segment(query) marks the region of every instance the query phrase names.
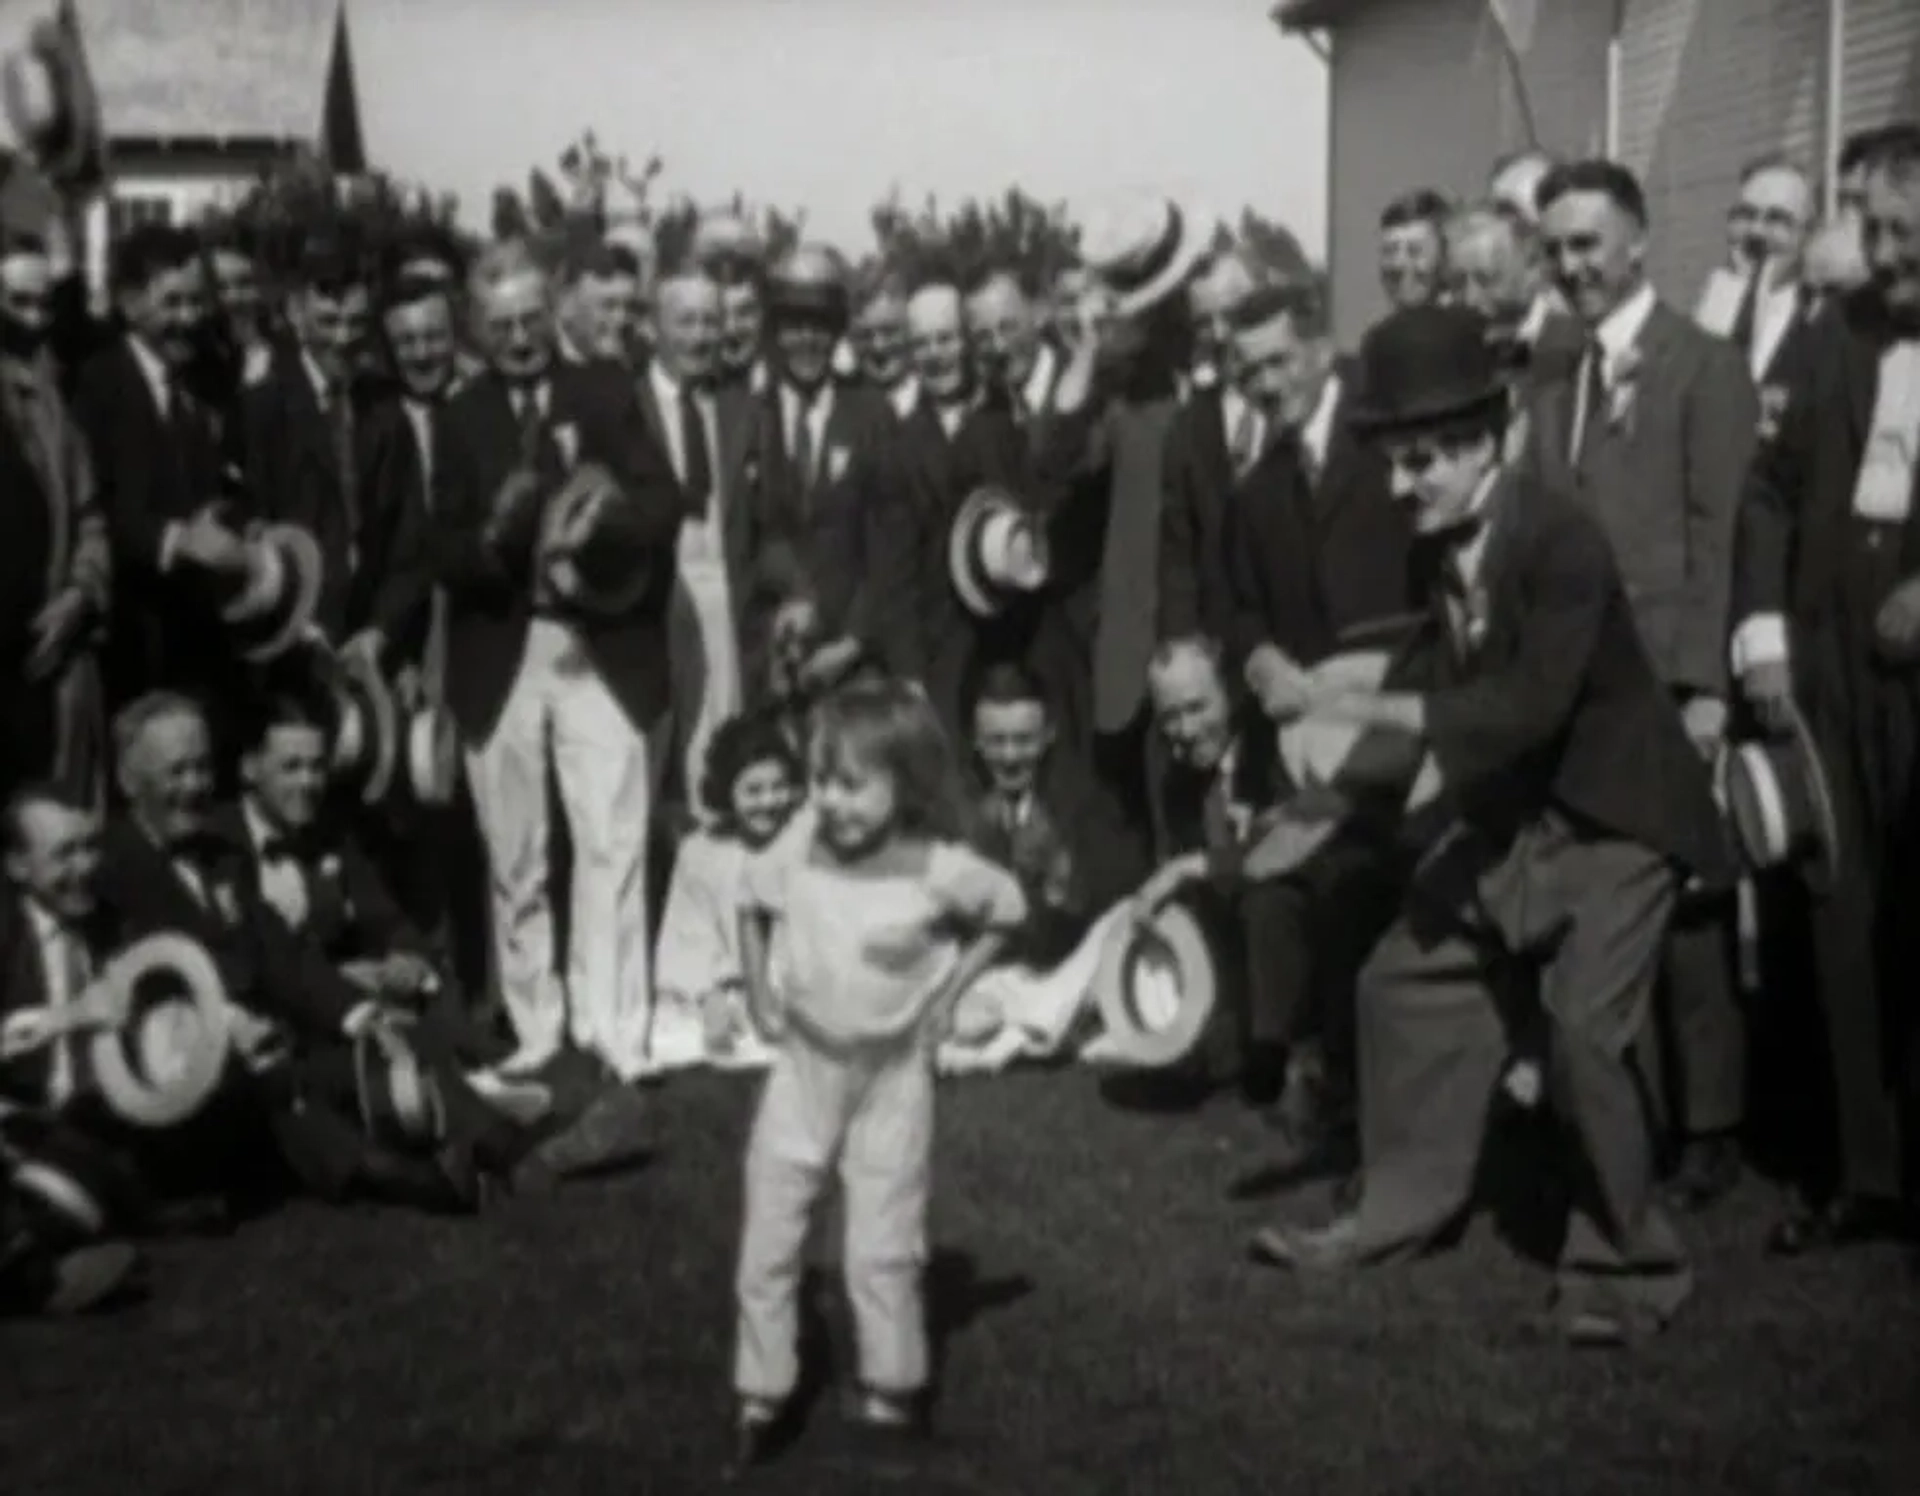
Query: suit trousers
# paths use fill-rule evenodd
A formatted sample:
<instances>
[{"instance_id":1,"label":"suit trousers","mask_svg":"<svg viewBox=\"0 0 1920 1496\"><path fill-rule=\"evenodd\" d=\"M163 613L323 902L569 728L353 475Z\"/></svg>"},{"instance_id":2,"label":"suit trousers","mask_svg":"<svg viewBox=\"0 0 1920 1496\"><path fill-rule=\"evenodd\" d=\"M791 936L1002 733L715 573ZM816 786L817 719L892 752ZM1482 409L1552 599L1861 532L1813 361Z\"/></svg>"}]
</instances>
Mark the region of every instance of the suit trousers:
<instances>
[{"instance_id":1,"label":"suit trousers","mask_svg":"<svg viewBox=\"0 0 1920 1496\"><path fill-rule=\"evenodd\" d=\"M643 1070L649 979L649 936L646 895L648 831L653 798L646 736L626 715L569 625L538 617L531 624L518 674L492 733L467 751L468 777L487 854L497 975L519 1049L514 1063L536 1065L550 1059L567 1041L599 1058L624 1081ZM556 970L555 916L550 861L549 765L553 771L572 853L565 977Z\"/></svg>"},{"instance_id":2,"label":"suit trousers","mask_svg":"<svg viewBox=\"0 0 1920 1496\"><path fill-rule=\"evenodd\" d=\"M1548 1036L1549 1094L1579 1156L1572 1214L1559 1265L1563 1288L1629 1295L1664 1320L1690 1293L1691 1275L1682 1243L1656 1202L1653 1140L1632 1050L1647 1020L1676 883L1672 867L1657 854L1630 842L1582 833L1551 812L1503 851L1473 846L1469 836L1441 847L1416 871L1407 906L1366 965L1360 981L1358 1023L1363 1180L1356 1225L1363 1252L1380 1258L1429 1245L1470 1203L1494 1090L1509 1054L1508 1033L1527 978L1536 976Z\"/></svg>"},{"instance_id":3,"label":"suit trousers","mask_svg":"<svg viewBox=\"0 0 1920 1496\"><path fill-rule=\"evenodd\" d=\"M774 1056L750 1136L746 1158L744 1230L736 1280L737 1316L735 1387L742 1395L782 1401L795 1389L799 1374L799 1296L810 1220L837 1160L844 1201L843 1268L856 1336L859 1374L864 1386L897 1394L918 1393L929 1381L930 1357L923 1290L932 1158L934 1079L930 1056L919 1039L863 1051L831 1051L791 1032Z\"/></svg>"},{"instance_id":4,"label":"suit trousers","mask_svg":"<svg viewBox=\"0 0 1920 1496\"><path fill-rule=\"evenodd\" d=\"M1730 892L1683 903L1674 915L1662 968L1663 1021L1649 1027L1671 1132L1688 1138L1730 1132L1740 1127L1745 1117L1747 1041L1745 1019L1735 977L1735 898Z\"/></svg>"}]
</instances>

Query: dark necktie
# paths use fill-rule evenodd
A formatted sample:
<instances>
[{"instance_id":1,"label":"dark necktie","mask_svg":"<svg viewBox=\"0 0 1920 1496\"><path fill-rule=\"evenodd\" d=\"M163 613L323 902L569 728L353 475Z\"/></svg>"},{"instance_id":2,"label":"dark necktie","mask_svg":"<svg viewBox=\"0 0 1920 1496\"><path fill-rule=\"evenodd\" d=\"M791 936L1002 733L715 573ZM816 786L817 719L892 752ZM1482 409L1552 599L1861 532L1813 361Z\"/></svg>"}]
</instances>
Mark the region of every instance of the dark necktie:
<instances>
[{"instance_id":1,"label":"dark necktie","mask_svg":"<svg viewBox=\"0 0 1920 1496\"><path fill-rule=\"evenodd\" d=\"M1757 268L1748 278L1728 337L1745 357L1751 357L1755 339L1757 316L1757 303L1762 272Z\"/></svg>"},{"instance_id":2,"label":"dark necktie","mask_svg":"<svg viewBox=\"0 0 1920 1496\"><path fill-rule=\"evenodd\" d=\"M355 414L350 394L344 386L336 386L329 394L327 404L346 533L347 567L350 574L357 569L358 559L357 545L360 532L359 477L355 452Z\"/></svg>"},{"instance_id":3,"label":"dark necktie","mask_svg":"<svg viewBox=\"0 0 1920 1496\"><path fill-rule=\"evenodd\" d=\"M684 466L683 486L690 511L699 515L705 515L712 496L714 484L711 454L708 448L706 427L693 390L683 383L679 391L679 415Z\"/></svg>"},{"instance_id":4,"label":"dark necktie","mask_svg":"<svg viewBox=\"0 0 1920 1496\"><path fill-rule=\"evenodd\" d=\"M1597 339L1589 339L1582 363L1581 392L1582 419L1578 433L1578 447L1570 454L1573 466L1578 468L1595 443L1597 429L1607 420L1607 398L1604 374L1604 351Z\"/></svg>"}]
</instances>

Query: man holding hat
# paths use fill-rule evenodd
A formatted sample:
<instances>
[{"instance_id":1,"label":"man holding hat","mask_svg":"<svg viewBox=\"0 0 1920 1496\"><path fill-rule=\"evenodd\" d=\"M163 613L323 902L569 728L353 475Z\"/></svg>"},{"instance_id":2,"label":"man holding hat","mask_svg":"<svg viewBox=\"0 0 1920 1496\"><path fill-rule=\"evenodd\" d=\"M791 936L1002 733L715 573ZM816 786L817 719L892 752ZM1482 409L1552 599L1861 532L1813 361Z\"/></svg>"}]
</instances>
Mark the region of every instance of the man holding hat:
<instances>
[{"instance_id":1,"label":"man holding hat","mask_svg":"<svg viewBox=\"0 0 1920 1496\"><path fill-rule=\"evenodd\" d=\"M1436 774L1442 787L1437 838L1424 850L1401 915L1365 965L1358 1010L1362 1164L1356 1205L1323 1228L1270 1227L1254 1243L1262 1259L1307 1272L1346 1269L1427 1246L1470 1204L1490 1100L1508 1057L1507 1015L1538 992L1555 1060L1549 1094L1579 1156L1553 1323L1573 1343L1619 1344L1658 1330L1690 1293L1692 1270L1655 1193L1654 1146L1632 1053L1647 1020L1662 945L1680 885L1692 874L1719 881L1732 872L1706 773L1646 655L1604 530L1573 500L1503 460L1506 388L1482 318L1464 308L1420 307L1397 311L1371 333L1363 350L1361 429L1383 452L1420 536L1431 616L1379 691L1355 691L1309 677L1291 707L1371 730L1388 750L1370 758L1391 804Z\"/></svg>"}]
</instances>

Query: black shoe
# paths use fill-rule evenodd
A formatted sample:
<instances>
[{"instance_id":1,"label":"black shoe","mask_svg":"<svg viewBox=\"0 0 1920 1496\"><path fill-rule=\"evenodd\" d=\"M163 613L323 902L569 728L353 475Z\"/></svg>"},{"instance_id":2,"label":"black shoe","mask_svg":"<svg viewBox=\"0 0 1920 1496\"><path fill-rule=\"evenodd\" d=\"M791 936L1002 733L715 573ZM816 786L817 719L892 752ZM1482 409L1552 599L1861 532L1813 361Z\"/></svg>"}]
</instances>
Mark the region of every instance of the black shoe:
<instances>
[{"instance_id":1,"label":"black shoe","mask_svg":"<svg viewBox=\"0 0 1920 1496\"><path fill-rule=\"evenodd\" d=\"M1910 1235L1911 1225L1898 1205L1891 1201L1856 1195L1841 1195L1823 1206L1799 1210L1775 1227L1768 1240L1768 1251L1775 1256L1793 1256L1838 1249L1869 1242L1897 1240Z\"/></svg>"},{"instance_id":2,"label":"black shoe","mask_svg":"<svg viewBox=\"0 0 1920 1496\"><path fill-rule=\"evenodd\" d=\"M430 1158L407 1156L376 1146L369 1146L364 1157L359 1183L365 1196L382 1203L403 1205L436 1214L465 1215L477 1213L486 1195L486 1183L468 1148L449 1144Z\"/></svg>"},{"instance_id":3,"label":"black shoe","mask_svg":"<svg viewBox=\"0 0 1920 1496\"><path fill-rule=\"evenodd\" d=\"M1240 1088L1242 1099L1247 1106L1258 1109L1265 1109L1275 1106L1285 1092L1288 1076L1288 1049L1283 1044L1251 1043L1245 1047L1240 1068Z\"/></svg>"},{"instance_id":4,"label":"black shoe","mask_svg":"<svg viewBox=\"0 0 1920 1496\"><path fill-rule=\"evenodd\" d=\"M722 1472L724 1479L735 1480L749 1469L769 1461L777 1450L780 1409L775 1405L760 1399L741 1399L729 1430L729 1450Z\"/></svg>"},{"instance_id":5,"label":"black shoe","mask_svg":"<svg viewBox=\"0 0 1920 1496\"><path fill-rule=\"evenodd\" d=\"M632 1086L616 1083L606 1086L571 1124L545 1140L527 1156L537 1162L538 1167L562 1178L594 1173L643 1158L650 1148L652 1130L647 1105Z\"/></svg>"},{"instance_id":6,"label":"black shoe","mask_svg":"<svg viewBox=\"0 0 1920 1496\"><path fill-rule=\"evenodd\" d=\"M1737 1140L1725 1133L1695 1138L1686 1144L1668 1187L1676 1204L1687 1211L1700 1211L1718 1202L1738 1184L1743 1172L1743 1164Z\"/></svg>"}]
</instances>

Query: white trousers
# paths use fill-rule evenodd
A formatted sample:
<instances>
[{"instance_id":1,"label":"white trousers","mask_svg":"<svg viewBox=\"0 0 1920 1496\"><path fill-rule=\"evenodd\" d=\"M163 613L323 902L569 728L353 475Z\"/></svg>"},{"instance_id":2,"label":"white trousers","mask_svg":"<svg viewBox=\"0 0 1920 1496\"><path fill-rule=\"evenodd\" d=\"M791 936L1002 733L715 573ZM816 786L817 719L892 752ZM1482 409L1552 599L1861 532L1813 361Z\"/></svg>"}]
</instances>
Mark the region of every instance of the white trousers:
<instances>
[{"instance_id":1,"label":"white trousers","mask_svg":"<svg viewBox=\"0 0 1920 1496\"><path fill-rule=\"evenodd\" d=\"M675 701L675 708L691 717L683 769L689 805L704 815L720 814L725 808L702 805L700 798L708 747L717 727L740 712L743 701L741 669L730 588L723 557L716 551L717 532L684 524L678 559L678 579L693 619L699 652L699 701Z\"/></svg>"},{"instance_id":2,"label":"white trousers","mask_svg":"<svg viewBox=\"0 0 1920 1496\"><path fill-rule=\"evenodd\" d=\"M793 1391L798 1377L799 1300L809 1222L837 1161L843 1193L845 1236L843 1267L857 1345L858 1371L862 1384L879 1391L912 1395L927 1385L929 1352L923 1292L932 1155L934 1079L924 1048L915 1043L860 1055L831 1054L790 1031L773 1057L747 1148L743 1237L736 1279L737 1310L735 1388L742 1395L780 1402Z\"/></svg>"},{"instance_id":3,"label":"white trousers","mask_svg":"<svg viewBox=\"0 0 1920 1496\"><path fill-rule=\"evenodd\" d=\"M537 1065L552 1057L566 1040L599 1058L625 1081L643 1070L650 974L646 898L646 859L651 801L647 742L603 682L573 629L550 619L532 621L523 660L498 723L486 741L469 746L466 765L489 863L494 947L502 998L519 1043L515 1064ZM551 761L572 848L568 956L564 981L557 972L549 849L552 810L546 792Z\"/></svg>"}]
</instances>

